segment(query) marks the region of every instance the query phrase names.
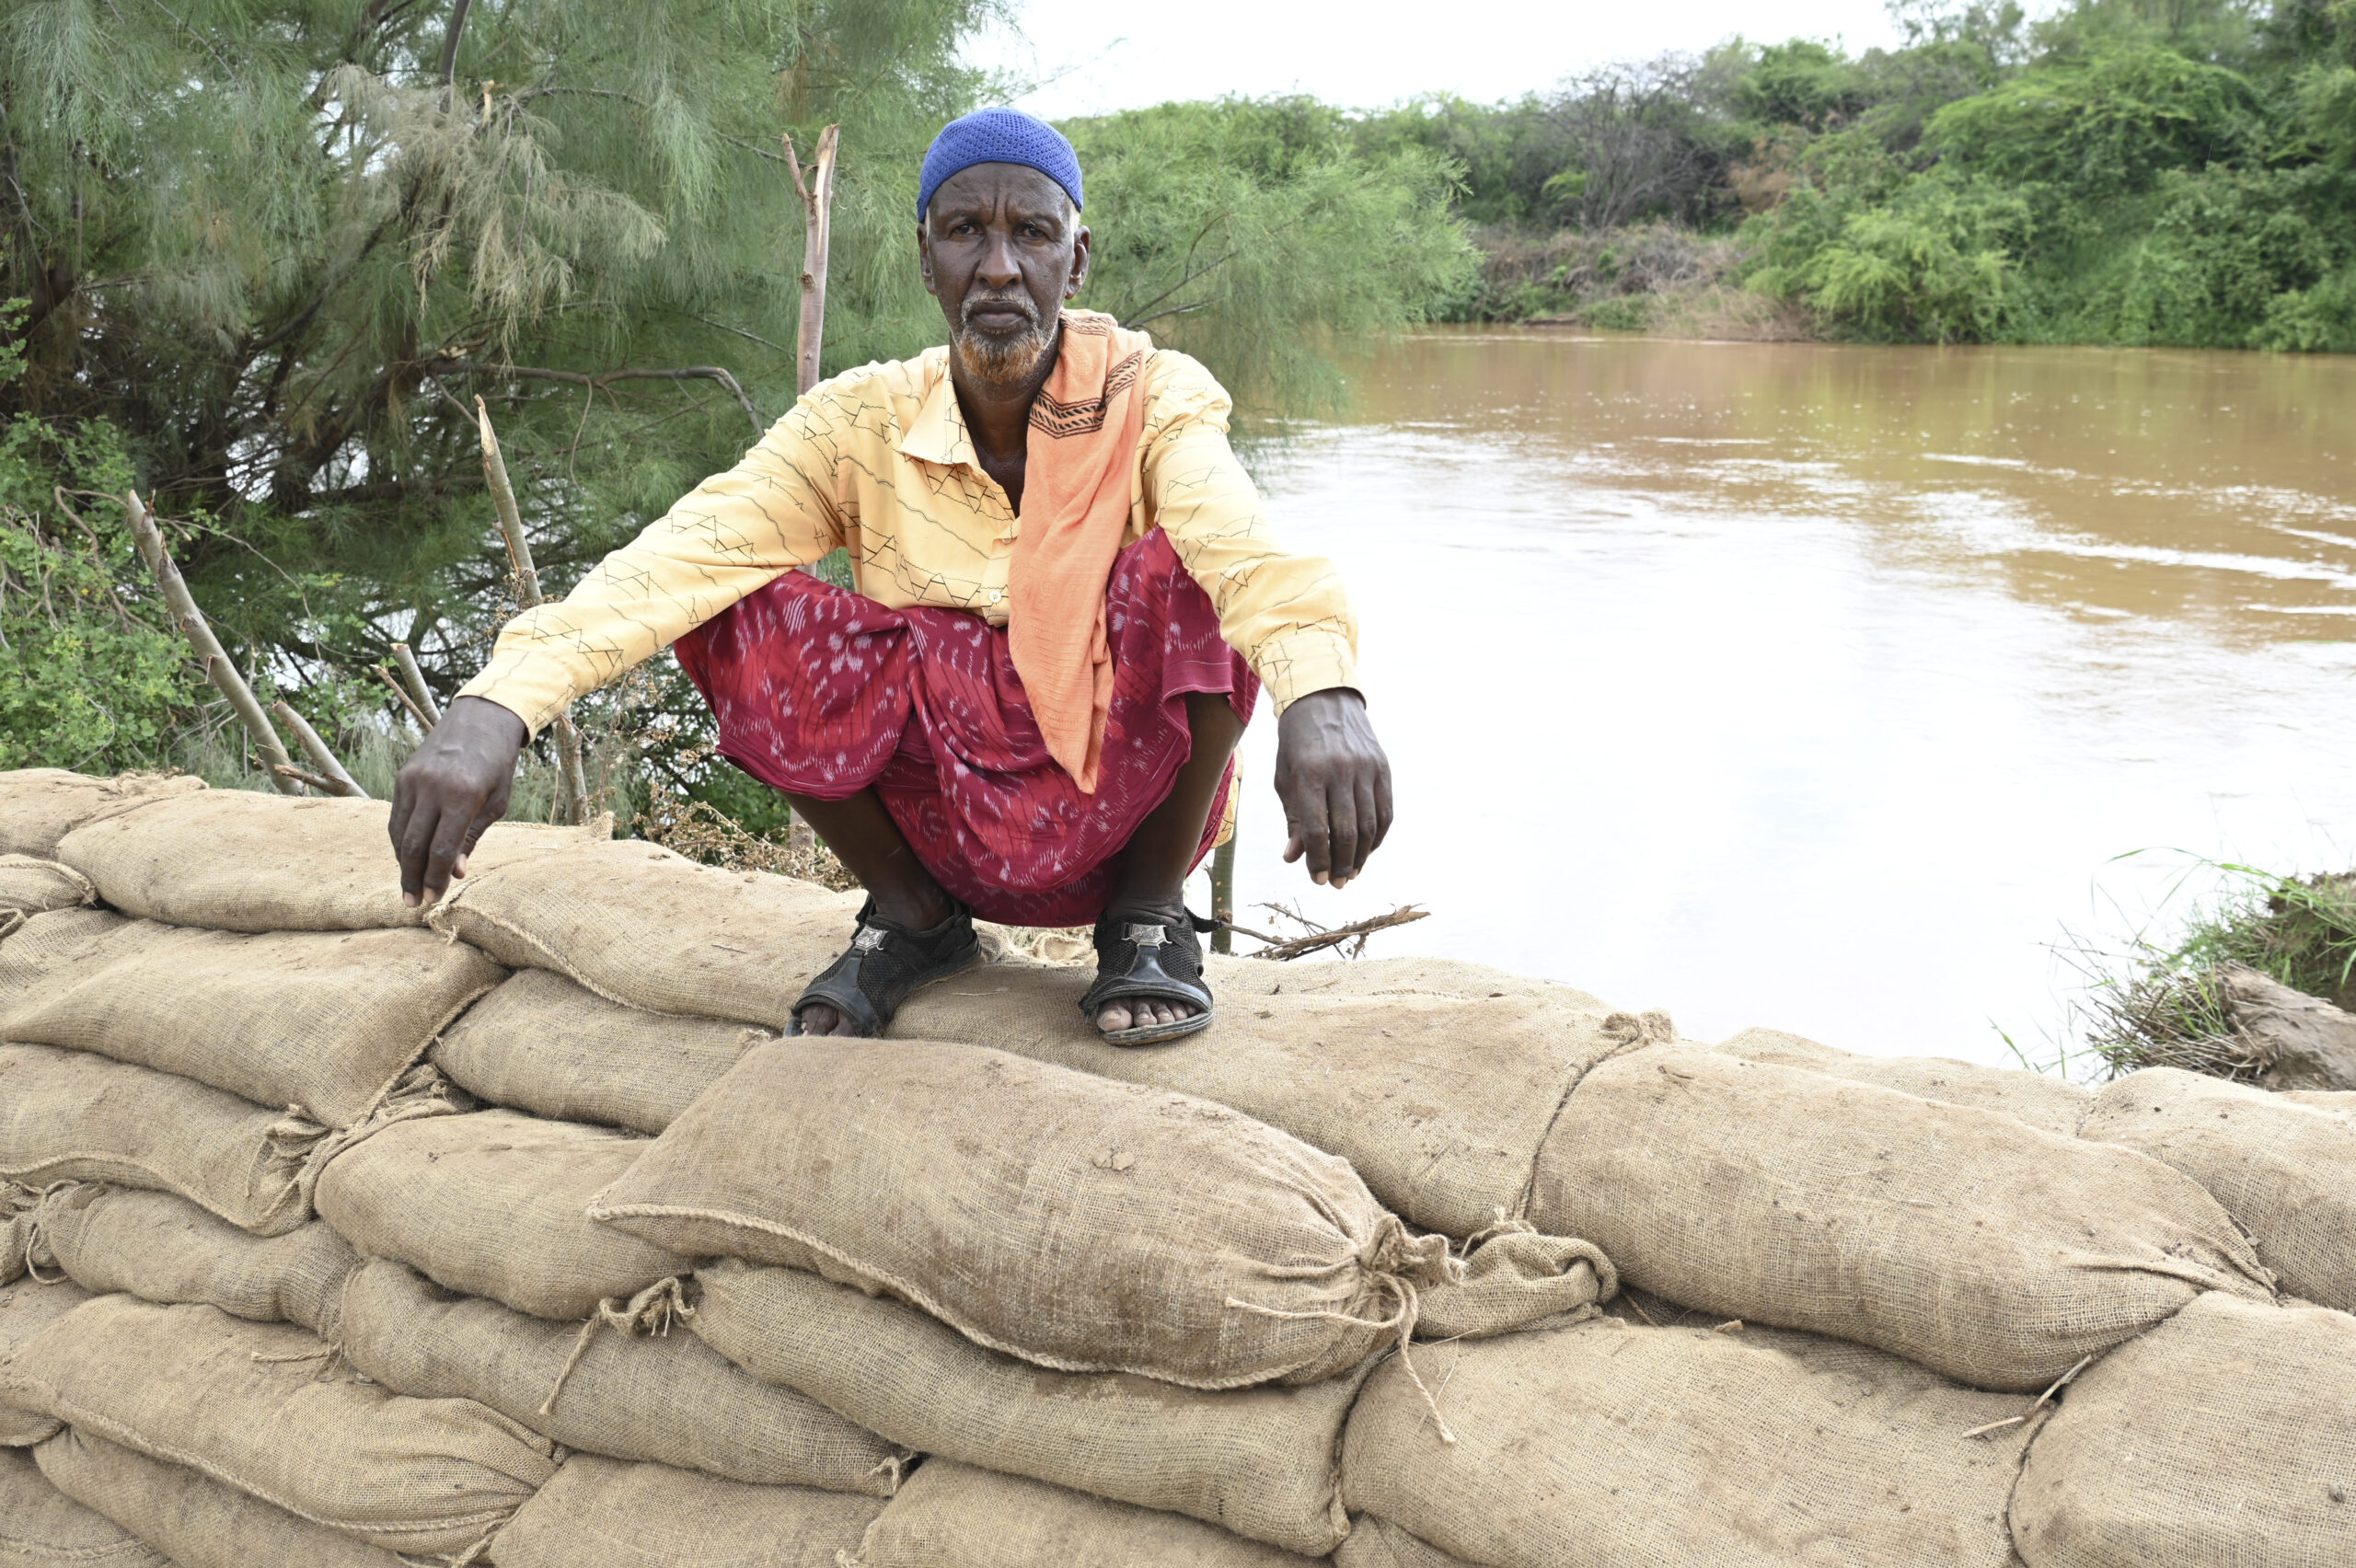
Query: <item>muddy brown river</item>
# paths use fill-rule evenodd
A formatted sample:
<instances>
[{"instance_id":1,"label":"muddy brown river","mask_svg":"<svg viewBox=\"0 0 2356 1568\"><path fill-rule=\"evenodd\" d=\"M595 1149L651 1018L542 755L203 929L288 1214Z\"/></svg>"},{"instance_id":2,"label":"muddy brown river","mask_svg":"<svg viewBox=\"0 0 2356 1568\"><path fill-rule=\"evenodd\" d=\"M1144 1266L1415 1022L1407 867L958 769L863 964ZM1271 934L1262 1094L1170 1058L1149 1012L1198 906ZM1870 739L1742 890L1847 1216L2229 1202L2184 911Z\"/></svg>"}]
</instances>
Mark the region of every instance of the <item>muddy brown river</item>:
<instances>
[{"instance_id":1,"label":"muddy brown river","mask_svg":"<svg viewBox=\"0 0 2356 1568\"><path fill-rule=\"evenodd\" d=\"M2000 1031L2041 1058L2065 1039L2074 974L2052 951L2069 929L2112 946L2166 928L2220 885L2203 859L2312 871L2356 860L2356 359L2078 349L1708 344L1459 329L1418 335L1366 359L1348 418L1306 428L1260 467L1287 539L1340 560L1363 618L1362 676L1397 773L1400 824L1362 881L1334 894L1283 865L1266 709L1247 739L1238 904L1290 899L1329 924L1414 901L1434 916L1371 951L1438 952L1565 979L1628 1008L1666 1007L1694 1039L1768 1023L1855 1051L2014 1061Z\"/></svg>"}]
</instances>

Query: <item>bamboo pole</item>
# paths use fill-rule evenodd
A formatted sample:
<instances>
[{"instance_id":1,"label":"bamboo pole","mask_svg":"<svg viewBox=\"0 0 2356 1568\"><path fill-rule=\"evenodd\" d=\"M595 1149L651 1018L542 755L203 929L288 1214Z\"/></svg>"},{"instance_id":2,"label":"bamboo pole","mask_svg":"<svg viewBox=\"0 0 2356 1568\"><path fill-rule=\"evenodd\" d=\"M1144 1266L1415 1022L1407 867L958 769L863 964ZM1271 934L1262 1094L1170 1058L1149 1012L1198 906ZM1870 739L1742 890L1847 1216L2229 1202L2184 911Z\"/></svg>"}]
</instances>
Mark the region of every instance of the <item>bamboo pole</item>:
<instances>
[{"instance_id":1,"label":"bamboo pole","mask_svg":"<svg viewBox=\"0 0 2356 1568\"><path fill-rule=\"evenodd\" d=\"M477 397L479 426L486 479L511 559L520 605L527 609L545 602L501 448L481 397ZM558 759L560 810L575 825L586 824L591 820L581 738L568 713L560 712L551 722Z\"/></svg>"},{"instance_id":2,"label":"bamboo pole","mask_svg":"<svg viewBox=\"0 0 2356 1568\"><path fill-rule=\"evenodd\" d=\"M392 651L414 707L428 720L428 728L441 720L441 710L410 645L403 641L392 644Z\"/></svg>"},{"instance_id":3,"label":"bamboo pole","mask_svg":"<svg viewBox=\"0 0 2356 1568\"><path fill-rule=\"evenodd\" d=\"M140 553L154 576L179 627L198 655L207 677L226 698L250 735L274 787L285 794L302 794L303 787L295 776L277 771L293 767L292 759L252 691L237 671L195 603L163 539L159 527L135 491L126 491L125 519Z\"/></svg>"},{"instance_id":4,"label":"bamboo pole","mask_svg":"<svg viewBox=\"0 0 2356 1568\"><path fill-rule=\"evenodd\" d=\"M271 704L271 710L294 736L319 773L325 777L329 793L367 800L367 793L349 774L322 738L303 716L282 699Z\"/></svg>"},{"instance_id":5,"label":"bamboo pole","mask_svg":"<svg viewBox=\"0 0 2356 1568\"><path fill-rule=\"evenodd\" d=\"M815 159L807 183L789 133L783 138L787 160L797 194L805 209L804 262L801 275L802 306L797 339L797 392L805 394L818 382L830 246L832 200L840 125L825 127L817 140Z\"/></svg>"}]
</instances>

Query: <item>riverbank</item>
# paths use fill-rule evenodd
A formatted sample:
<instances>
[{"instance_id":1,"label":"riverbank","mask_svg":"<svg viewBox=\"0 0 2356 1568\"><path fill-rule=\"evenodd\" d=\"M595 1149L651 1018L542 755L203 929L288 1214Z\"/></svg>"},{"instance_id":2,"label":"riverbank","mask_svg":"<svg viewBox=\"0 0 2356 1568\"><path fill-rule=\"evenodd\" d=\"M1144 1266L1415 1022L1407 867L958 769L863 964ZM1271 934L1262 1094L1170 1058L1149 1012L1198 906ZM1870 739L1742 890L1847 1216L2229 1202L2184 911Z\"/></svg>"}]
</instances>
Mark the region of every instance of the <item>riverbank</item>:
<instances>
[{"instance_id":1,"label":"riverbank","mask_svg":"<svg viewBox=\"0 0 2356 1568\"><path fill-rule=\"evenodd\" d=\"M1797 302L1768 295L1747 288L1738 277L1747 257L1736 236L1705 235L1672 223L1654 222L1596 234L1568 228L1550 235L1502 226L1478 228L1473 236L1482 257L1478 289L1451 314L1463 320L1638 332L1666 338L1748 341L1814 341L1825 339L1815 314Z\"/></svg>"}]
</instances>

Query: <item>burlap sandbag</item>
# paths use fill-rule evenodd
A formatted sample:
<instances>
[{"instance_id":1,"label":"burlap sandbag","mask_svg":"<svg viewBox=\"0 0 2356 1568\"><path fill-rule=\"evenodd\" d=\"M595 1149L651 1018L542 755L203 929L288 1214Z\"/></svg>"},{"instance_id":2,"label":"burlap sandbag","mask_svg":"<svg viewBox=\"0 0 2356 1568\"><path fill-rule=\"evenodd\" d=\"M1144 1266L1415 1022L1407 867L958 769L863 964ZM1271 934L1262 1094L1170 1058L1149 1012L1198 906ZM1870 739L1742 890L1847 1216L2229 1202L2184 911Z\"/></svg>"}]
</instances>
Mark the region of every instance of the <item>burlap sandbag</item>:
<instances>
[{"instance_id":1,"label":"burlap sandbag","mask_svg":"<svg viewBox=\"0 0 2356 1568\"><path fill-rule=\"evenodd\" d=\"M1351 1534L1331 1557L1335 1568L1478 1568L1433 1546L1392 1522L1370 1514L1353 1516Z\"/></svg>"},{"instance_id":2,"label":"burlap sandbag","mask_svg":"<svg viewBox=\"0 0 2356 1568\"><path fill-rule=\"evenodd\" d=\"M14 1354L58 1319L94 1297L71 1281L43 1282L27 1278L0 1290L0 1447L22 1447L41 1442L56 1432L60 1423L46 1412L40 1385L16 1362Z\"/></svg>"},{"instance_id":3,"label":"burlap sandbag","mask_svg":"<svg viewBox=\"0 0 2356 1568\"><path fill-rule=\"evenodd\" d=\"M1189 1515L1313 1556L1330 1551L1347 1527L1338 1506L1335 1460L1343 1422L1369 1367L1311 1386L1208 1391L1123 1374L1053 1372L976 1345L912 1307L833 1284L809 1273L724 1261L699 1272L700 1300L691 1326L701 1337L759 1378L805 1391L853 1420L920 1451L1148 1507Z\"/></svg>"},{"instance_id":4,"label":"burlap sandbag","mask_svg":"<svg viewBox=\"0 0 2356 1568\"><path fill-rule=\"evenodd\" d=\"M1221 1105L962 1044L791 1038L756 1046L589 1206L592 1216L677 1252L808 1268L920 1306L979 1343L1063 1371L1130 1371L1202 1389L1317 1380L1353 1366L1412 1320L1418 1284L1447 1276L1446 1238L1414 1238L1375 1202L1345 1162Z\"/></svg>"},{"instance_id":5,"label":"burlap sandbag","mask_svg":"<svg viewBox=\"0 0 2356 1568\"><path fill-rule=\"evenodd\" d=\"M403 905L397 862L387 831L389 801L328 797L298 798L238 790L219 790L157 801L77 829L59 844L58 857L89 877L108 903L125 913L179 925L244 932L352 930L425 924L427 911ZM588 829L501 822L489 828L468 859L469 877L521 859L609 836L610 826Z\"/></svg>"},{"instance_id":6,"label":"burlap sandbag","mask_svg":"<svg viewBox=\"0 0 2356 1568\"><path fill-rule=\"evenodd\" d=\"M117 929L77 963L42 978L0 1008L0 1037L87 1051L195 1079L267 1107L288 1108L336 1128L364 1120L443 1026L502 976L501 968L480 953L422 930L232 934L138 921Z\"/></svg>"},{"instance_id":7,"label":"burlap sandbag","mask_svg":"<svg viewBox=\"0 0 2356 1568\"><path fill-rule=\"evenodd\" d=\"M130 922L111 911L84 907L55 910L31 916L0 944L0 1009L57 972L72 968L102 950L105 941Z\"/></svg>"},{"instance_id":8,"label":"burlap sandbag","mask_svg":"<svg viewBox=\"0 0 2356 1568\"><path fill-rule=\"evenodd\" d=\"M1281 995L1331 1000L1370 997L1428 997L1464 1000L1519 998L1547 1001L1576 1010L1602 1014L1611 1010L1600 998L1560 982L1517 974L1480 963L1421 955L1408 955L1343 962L1277 962L1206 954L1206 975L1216 997L1253 998ZM1093 980L1092 955L1082 978Z\"/></svg>"},{"instance_id":9,"label":"burlap sandbag","mask_svg":"<svg viewBox=\"0 0 2356 1568\"><path fill-rule=\"evenodd\" d=\"M1668 1047L1624 1055L1590 1073L1571 1097L1541 1158L1532 1219L1546 1231L1582 1236L1600 1245L1630 1284L1729 1318L1810 1330L1881 1347L1984 1389L2042 1389L2080 1360L2163 1320L2206 1287L2267 1298L2271 1280L2223 1211L2191 1181L2133 1151L2042 1132L2004 1113L1942 1103L1806 1070L1747 1062L1709 1049Z\"/></svg>"},{"instance_id":10,"label":"burlap sandbag","mask_svg":"<svg viewBox=\"0 0 2356 1568\"><path fill-rule=\"evenodd\" d=\"M1640 1041L1647 1025L1632 1015L1611 1013L1577 992L1521 993L1477 999L1407 993L1341 997L1299 988L1297 978L1273 996L1223 996L1217 1022L1201 1034L1149 1051L1107 1045L1075 1005L1092 971L995 968L973 972L918 993L896 1017L893 1036L979 1043L1105 1077L1192 1094L1232 1107L1348 1160L1382 1203L1416 1225L1461 1238L1524 1212L1537 1149L1570 1087L1589 1066ZM1253 966L1290 975L1289 964Z\"/></svg>"},{"instance_id":11,"label":"burlap sandbag","mask_svg":"<svg viewBox=\"0 0 2356 1568\"><path fill-rule=\"evenodd\" d=\"M1423 1391L1395 1356L1370 1379L1348 1423L1343 1462L1345 1496L1352 1510L1378 1514L1449 1554L1495 1568L1567 1568L1625 1562L1653 1568L1766 1568L1800 1562L1868 1568L2003 1568L2011 1551L2004 1511L2027 1437L2026 1422L1968 1437L1967 1433L2027 1412L2029 1401L1967 1390L1894 1357L1806 1334L1635 1327L1609 1317L1568 1328L1416 1349L1415 1367L1457 1441L1446 1442Z\"/></svg>"},{"instance_id":12,"label":"burlap sandbag","mask_svg":"<svg viewBox=\"0 0 2356 1568\"><path fill-rule=\"evenodd\" d=\"M2321 1308L2274 1308L2212 1293L2165 1324L2112 1353L2079 1377L2034 1443L2012 1501L2011 1516L2018 1550L2032 1568L2340 1568L2356 1560L2356 1318Z\"/></svg>"},{"instance_id":13,"label":"burlap sandbag","mask_svg":"<svg viewBox=\"0 0 2356 1568\"><path fill-rule=\"evenodd\" d=\"M347 1277L361 1262L350 1243L318 1220L275 1237L254 1237L173 1193L79 1182L49 1193L38 1213L40 1265L61 1270L84 1288L101 1294L120 1291L156 1303L205 1303L250 1320L294 1322L332 1339L334 1310Z\"/></svg>"},{"instance_id":14,"label":"burlap sandbag","mask_svg":"<svg viewBox=\"0 0 2356 1568\"><path fill-rule=\"evenodd\" d=\"M502 1528L493 1543L492 1559L502 1568L837 1568L838 1557L853 1552L884 1505L873 1499L795 1486L752 1485L655 1464L630 1464L583 1453L569 1458L557 1475Z\"/></svg>"},{"instance_id":15,"label":"burlap sandbag","mask_svg":"<svg viewBox=\"0 0 2356 1568\"><path fill-rule=\"evenodd\" d=\"M17 932L33 915L84 906L95 902L96 893L88 880L67 865L35 856L0 854L0 941Z\"/></svg>"},{"instance_id":16,"label":"burlap sandbag","mask_svg":"<svg viewBox=\"0 0 2356 1568\"><path fill-rule=\"evenodd\" d=\"M1858 1055L1773 1029L1752 1028L1737 1034L1718 1048L1727 1054L1754 1062L1811 1069L1832 1077L1876 1084L1931 1101L2003 1112L2038 1127L2065 1136L2073 1135L2093 1101L2093 1090L2061 1078L2026 1070L1989 1067L1947 1058Z\"/></svg>"},{"instance_id":17,"label":"burlap sandbag","mask_svg":"<svg viewBox=\"0 0 2356 1568\"><path fill-rule=\"evenodd\" d=\"M482 1540L555 1471L553 1447L545 1439L470 1401L406 1399L349 1375L327 1375L333 1350L306 1331L291 1325L249 1323L204 1306L161 1306L111 1295L93 1299L43 1329L16 1355L40 1384L47 1411L75 1428L205 1474L303 1517L390 1550L427 1555L464 1553Z\"/></svg>"},{"instance_id":18,"label":"burlap sandbag","mask_svg":"<svg viewBox=\"0 0 2356 1568\"><path fill-rule=\"evenodd\" d=\"M310 1219L311 1158L331 1136L317 1122L260 1108L236 1096L185 1078L87 1053L34 1045L0 1044L0 1177L40 1187L61 1181L107 1182L176 1193L250 1233L282 1235Z\"/></svg>"},{"instance_id":19,"label":"burlap sandbag","mask_svg":"<svg viewBox=\"0 0 2356 1568\"><path fill-rule=\"evenodd\" d=\"M868 1529L855 1568L1306 1568L1314 1561L1172 1513L1157 1512L941 1458L923 1464Z\"/></svg>"},{"instance_id":20,"label":"burlap sandbag","mask_svg":"<svg viewBox=\"0 0 2356 1568\"><path fill-rule=\"evenodd\" d=\"M177 1568L404 1568L400 1557L298 1516L182 1466L170 1464L68 1428L33 1451L42 1473L62 1492L162 1551Z\"/></svg>"},{"instance_id":21,"label":"burlap sandbag","mask_svg":"<svg viewBox=\"0 0 2356 1568\"><path fill-rule=\"evenodd\" d=\"M132 773L111 778L87 776L55 767L0 771L0 854L26 854L55 859L60 841L78 826L158 799L184 796L206 790L202 778Z\"/></svg>"},{"instance_id":22,"label":"burlap sandbag","mask_svg":"<svg viewBox=\"0 0 2356 1568\"><path fill-rule=\"evenodd\" d=\"M515 973L444 1031L431 1057L451 1078L484 1101L556 1119L596 1123L657 1135L752 1045L774 1037L769 1032L742 1023L645 1011L613 1003L551 971L528 968Z\"/></svg>"},{"instance_id":23,"label":"burlap sandbag","mask_svg":"<svg viewBox=\"0 0 2356 1568\"><path fill-rule=\"evenodd\" d=\"M782 1029L802 989L847 946L862 896L762 872L733 872L701 865L644 841L624 840L582 846L468 874L431 917L435 928L481 948L510 966L553 969L612 1001L652 1011L727 1019Z\"/></svg>"},{"instance_id":24,"label":"burlap sandbag","mask_svg":"<svg viewBox=\"0 0 2356 1568\"><path fill-rule=\"evenodd\" d=\"M67 1496L44 1477L31 1454L20 1449L0 1449L0 1568L175 1568L164 1557L110 1519Z\"/></svg>"},{"instance_id":25,"label":"burlap sandbag","mask_svg":"<svg viewBox=\"0 0 2356 1568\"><path fill-rule=\"evenodd\" d=\"M576 1450L695 1470L745 1482L890 1495L911 1453L854 1424L803 1393L748 1375L682 1326L663 1323L636 1338L628 1324L587 1330L525 1316L484 1299L452 1297L398 1262L373 1258L345 1291L341 1343L351 1363L396 1392L420 1397L473 1399Z\"/></svg>"},{"instance_id":26,"label":"burlap sandbag","mask_svg":"<svg viewBox=\"0 0 2356 1568\"><path fill-rule=\"evenodd\" d=\"M2176 1069L2154 1068L2131 1074L2106 1086L2081 1129L2085 1137L2138 1150L2191 1177L2217 1199L2251 1239L2258 1257L2290 1294L2344 1310L2356 1309L2356 1115L2301 1103L2267 1090Z\"/></svg>"},{"instance_id":27,"label":"burlap sandbag","mask_svg":"<svg viewBox=\"0 0 2356 1568\"><path fill-rule=\"evenodd\" d=\"M530 1315L568 1320L587 1318L606 1298L627 1299L661 1279L690 1273L689 1259L645 1239L593 1223L584 1212L592 1197L622 1175L651 1146L650 1141L606 1129L496 1111L415 1121L385 1129L329 1161L315 1196L319 1215L364 1253L405 1262L450 1290L487 1297Z\"/></svg>"}]
</instances>

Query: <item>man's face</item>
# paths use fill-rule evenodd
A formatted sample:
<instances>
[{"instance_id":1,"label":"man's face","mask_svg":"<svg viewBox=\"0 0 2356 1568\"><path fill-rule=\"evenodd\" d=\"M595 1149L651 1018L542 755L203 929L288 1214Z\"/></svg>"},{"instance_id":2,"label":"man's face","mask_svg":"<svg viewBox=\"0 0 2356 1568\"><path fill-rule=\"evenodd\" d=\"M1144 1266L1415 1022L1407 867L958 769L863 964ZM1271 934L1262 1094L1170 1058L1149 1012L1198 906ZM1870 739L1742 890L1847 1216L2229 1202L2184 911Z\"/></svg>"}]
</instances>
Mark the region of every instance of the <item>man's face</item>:
<instances>
[{"instance_id":1,"label":"man's face","mask_svg":"<svg viewBox=\"0 0 2356 1568\"><path fill-rule=\"evenodd\" d=\"M1061 304L1078 293L1088 273L1090 237L1062 188L1047 176L1025 166L989 162L964 169L937 188L918 235L924 282L943 306L953 350L968 375L987 385L1017 386L1033 374L1051 343Z\"/></svg>"}]
</instances>

